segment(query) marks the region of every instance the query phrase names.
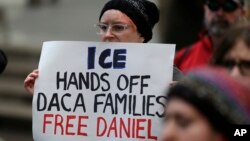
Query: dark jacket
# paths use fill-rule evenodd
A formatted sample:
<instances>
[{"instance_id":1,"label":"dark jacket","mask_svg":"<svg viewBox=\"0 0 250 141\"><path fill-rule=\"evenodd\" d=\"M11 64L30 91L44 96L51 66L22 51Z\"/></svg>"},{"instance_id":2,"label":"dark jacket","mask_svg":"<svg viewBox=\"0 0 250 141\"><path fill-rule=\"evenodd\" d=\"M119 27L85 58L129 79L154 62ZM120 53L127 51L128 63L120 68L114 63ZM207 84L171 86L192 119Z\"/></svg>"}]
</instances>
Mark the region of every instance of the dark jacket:
<instances>
[{"instance_id":1,"label":"dark jacket","mask_svg":"<svg viewBox=\"0 0 250 141\"><path fill-rule=\"evenodd\" d=\"M6 56L4 52L0 49L0 75L2 73L7 65L8 61Z\"/></svg>"}]
</instances>

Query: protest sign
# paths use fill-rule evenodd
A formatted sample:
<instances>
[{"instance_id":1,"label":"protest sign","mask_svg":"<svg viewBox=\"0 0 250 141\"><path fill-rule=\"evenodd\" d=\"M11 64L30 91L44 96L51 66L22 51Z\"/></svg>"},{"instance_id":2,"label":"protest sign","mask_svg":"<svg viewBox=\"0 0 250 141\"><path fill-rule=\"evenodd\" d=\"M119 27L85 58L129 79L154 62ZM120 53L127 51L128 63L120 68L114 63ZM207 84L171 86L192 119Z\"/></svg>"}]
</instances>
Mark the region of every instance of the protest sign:
<instances>
[{"instance_id":1,"label":"protest sign","mask_svg":"<svg viewBox=\"0 0 250 141\"><path fill-rule=\"evenodd\" d=\"M117 140L121 141L130 140L134 141L145 140L160 140L160 135L162 131L164 111L164 105L166 100L165 93L168 86L172 79L173 69L174 45L160 44L119 43L87 42L57 42L44 42L39 65L39 76L35 84L35 90L33 100L33 136L35 141L78 141L82 140L87 141L104 141Z\"/></svg>"}]
</instances>

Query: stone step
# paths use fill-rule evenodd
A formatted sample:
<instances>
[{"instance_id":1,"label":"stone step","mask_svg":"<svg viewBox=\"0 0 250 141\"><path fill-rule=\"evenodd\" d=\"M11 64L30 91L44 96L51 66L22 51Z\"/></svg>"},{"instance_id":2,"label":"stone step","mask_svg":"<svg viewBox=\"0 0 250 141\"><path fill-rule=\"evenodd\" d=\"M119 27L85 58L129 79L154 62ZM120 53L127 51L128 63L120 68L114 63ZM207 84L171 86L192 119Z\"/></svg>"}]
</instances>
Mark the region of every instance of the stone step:
<instances>
[{"instance_id":1,"label":"stone step","mask_svg":"<svg viewBox=\"0 0 250 141\"><path fill-rule=\"evenodd\" d=\"M5 48L4 51L5 51L7 56L8 56L8 64L6 68L4 73L2 74L3 76L12 77L19 77L20 79L24 79L27 75L29 73L34 69L36 69L38 66L40 53L39 50L33 51L23 49L25 50L15 49L17 50L15 50L11 48Z\"/></svg>"},{"instance_id":2,"label":"stone step","mask_svg":"<svg viewBox=\"0 0 250 141\"><path fill-rule=\"evenodd\" d=\"M0 116L2 117L6 117L19 119L28 120L32 120L32 108L31 103L33 102L23 102L22 100L14 99L6 99L0 98Z\"/></svg>"},{"instance_id":3,"label":"stone step","mask_svg":"<svg viewBox=\"0 0 250 141\"><path fill-rule=\"evenodd\" d=\"M40 55L40 50L36 49L27 49L19 47L11 47L7 48L7 47L3 49L6 54L8 58L8 64L3 74L0 75L0 117L6 117L16 119L27 120L31 121L32 117L32 95L28 94L23 85L24 85L23 82L26 77L33 69L37 68Z\"/></svg>"},{"instance_id":4,"label":"stone step","mask_svg":"<svg viewBox=\"0 0 250 141\"><path fill-rule=\"evenodd\" d=\"M27 93L23 86L23 81L22 79L18 79L5 77L0 77L0 114L1 118L3 116L15 118L20 119L31 120L32 116L31 105L32 107L32 95L31 95Z\"/></svg>"},{"instance_id":5,"label":"stone step","mask_svg":"<svg viewBox=\"0 0 250 141\"><path fill-rule=\"evenodd\" d=\"M23 85L23 79L19 79L7 77L2 77L1 75L0 80L0 98L1 96L14 97L22 98L26 97L25 98L30 96L26 90L25 89Z\"/></svg>"},{"instance_id":6,"label":"stone step","mask_svg":"<svg viewBox=\"0 0 250 141\"><path fill-rule=\"evenodd\" d=\"M38 68L38 61L36 60L21 60L10 58L7 66L4 73L3 72L2 76L9 77L13 77L18 78L24 80L29 73L33 70L37 68Z\"/></svg>"}]
</instances>

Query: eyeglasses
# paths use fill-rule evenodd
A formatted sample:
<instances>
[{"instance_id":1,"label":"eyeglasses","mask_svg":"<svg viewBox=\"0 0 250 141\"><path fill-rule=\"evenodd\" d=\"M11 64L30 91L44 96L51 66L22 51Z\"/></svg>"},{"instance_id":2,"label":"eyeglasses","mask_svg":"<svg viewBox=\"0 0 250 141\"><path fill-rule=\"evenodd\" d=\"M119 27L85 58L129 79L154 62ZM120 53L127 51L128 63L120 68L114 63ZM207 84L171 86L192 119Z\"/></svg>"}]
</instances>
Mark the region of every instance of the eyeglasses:
<instances>
[{"instance_id":1,"label":"eyeglasses","mask_svg":"<svg viewBox=\"0 0 250 141\"><path fill-rule=\"evenodd\" d=\"M243 75L250 76L250 60L241 60L236 62L235 60L226 60L222 62L222 65L230 70L231 70L236 66L238 67L240 71Z\"/></svg>"},{"instance_id":2,"label":"eyeglasses","mask_svg":"<svg viewBox=\"0 0 250 141\"><path fill-rule=\"evenodd\" d=\"M208 0L207 3L208 8L212 11L217 11L221 8L226 12L232 12L236 10L240 5L240 4L232 0L227 0L222 4L223 3L219 3L215 0Z\"/></svg>"},{"instance_id":3,"label":"eyeglasses","mask_svg":"<svg viewBox=\"0 0 250 141\"><path fill-rule=\"evenodd\" d=\"M109 24L99 23L94 25L96 26L94 27L98 28L98 30L97 34L104 34L109 30L114 34L119 34L126 30L127 28L128 30L129 25L125 24Z\"/></svg>"}]
</instances>

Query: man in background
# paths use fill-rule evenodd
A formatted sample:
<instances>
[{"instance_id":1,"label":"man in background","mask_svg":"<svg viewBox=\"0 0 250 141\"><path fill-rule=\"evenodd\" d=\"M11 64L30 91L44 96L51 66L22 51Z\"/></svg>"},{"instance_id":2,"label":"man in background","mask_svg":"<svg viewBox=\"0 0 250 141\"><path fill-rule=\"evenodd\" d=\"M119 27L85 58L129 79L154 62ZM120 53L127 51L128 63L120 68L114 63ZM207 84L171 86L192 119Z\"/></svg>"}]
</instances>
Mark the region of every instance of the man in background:
<instances>
[{"instance_id":1,"label":"man in background","mask_svg":"<svg viewBox=\"0 0 250 141\"><path fill-rule=\"evenodd\" d=\"M200 38L198 41L191 45L178 51L176 54L174 62L175 64L181 71L186 72L191 69L206 65L209 63L211 57L216 46L220 41L221 38L227 29L233 25L240 22L244 20L245 13L244 6L244 0L205 0L204 9L204 27L205 27L204 31L200 31Z\"/></svg>"}]
</instances>

